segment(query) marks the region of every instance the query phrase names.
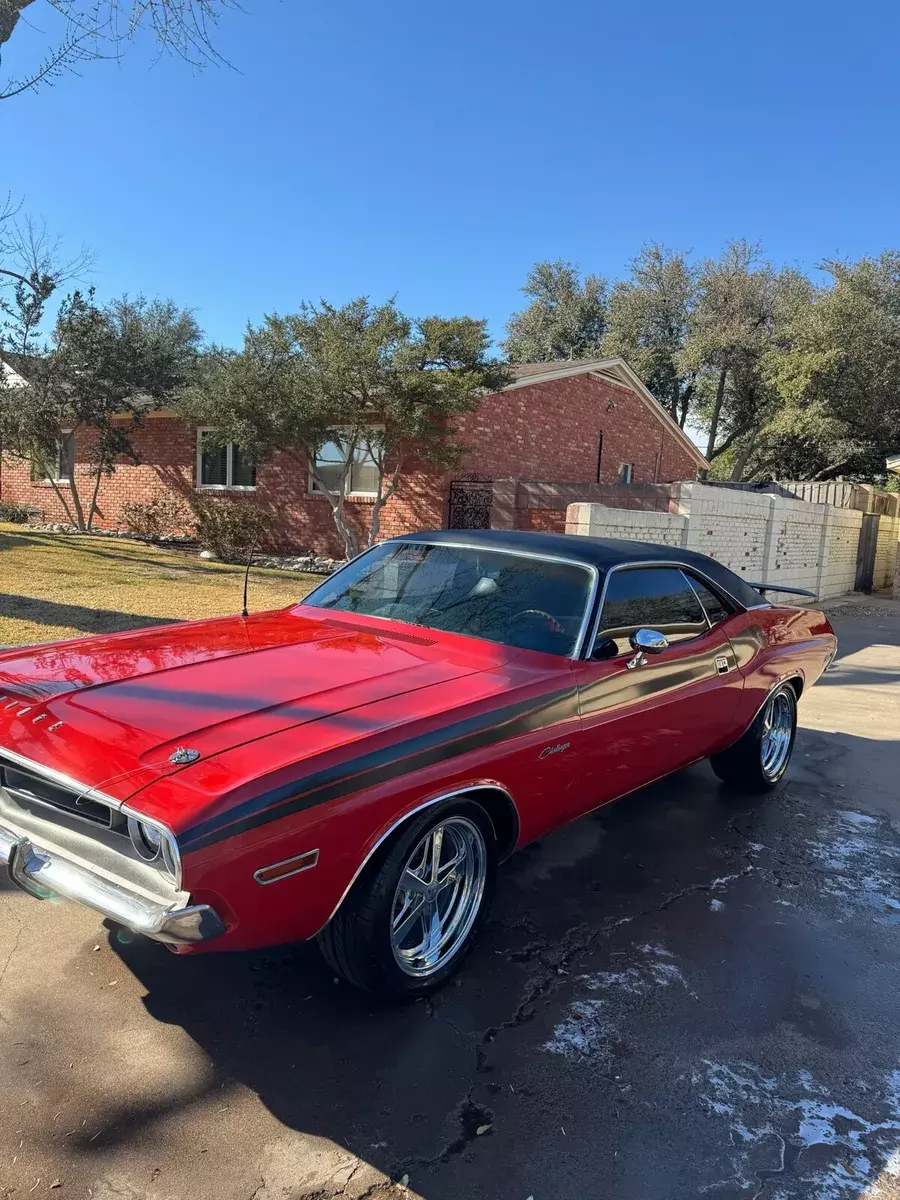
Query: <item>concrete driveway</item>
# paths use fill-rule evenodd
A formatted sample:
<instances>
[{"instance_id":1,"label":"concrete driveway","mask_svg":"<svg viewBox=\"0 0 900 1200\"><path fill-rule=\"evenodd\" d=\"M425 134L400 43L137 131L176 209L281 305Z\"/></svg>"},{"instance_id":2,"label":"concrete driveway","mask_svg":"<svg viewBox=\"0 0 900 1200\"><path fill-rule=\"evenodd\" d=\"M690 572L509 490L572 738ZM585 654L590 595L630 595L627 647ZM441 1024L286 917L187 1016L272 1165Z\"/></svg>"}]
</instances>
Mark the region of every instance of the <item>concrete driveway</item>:
<instances>
[{"instance_id":1,"label":"concrete driveway","mask_svg":"<svg viewBox=\"0 0 900 1200\"><path fill-rule=\"evenodd\" d=\"M900 1190L900 604L874 600L840 607L832 615L841 638L841 664L801 702L801 732L787 783L762 804L729 798L702 764L526 849L504 868L493 921L458 984L404 1010L375 1006L332 979L312 947L181 961L153 944L122 940L76 907L42 903L0 886L0 1196L92 1197L96 1200L318 1200L416 1196L431 1200L691 1200L700 1196L886 1200Z\"/></svg>"}]
</instances>

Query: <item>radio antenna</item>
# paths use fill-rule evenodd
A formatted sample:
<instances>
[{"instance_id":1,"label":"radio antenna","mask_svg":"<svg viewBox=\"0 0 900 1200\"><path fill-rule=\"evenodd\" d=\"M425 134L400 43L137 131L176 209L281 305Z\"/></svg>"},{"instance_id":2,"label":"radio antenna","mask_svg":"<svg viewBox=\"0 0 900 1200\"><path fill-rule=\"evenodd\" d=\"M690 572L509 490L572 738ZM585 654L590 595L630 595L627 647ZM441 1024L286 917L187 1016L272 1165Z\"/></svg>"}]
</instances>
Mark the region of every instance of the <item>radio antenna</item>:
<instances>
[{"instance_id":1,"label":"radio antenna","mask_svg":"<svg viewBox=\"0 0 900 1200\"><path fill-rule=\"evenodd\" d=\"M249 573L257 546L261 533L261 529L258 529L254 538L247 561L245 571L243 589L243 601L241 615L245 619L248 615L248 593Z\"/></svg>"}]
</instances>

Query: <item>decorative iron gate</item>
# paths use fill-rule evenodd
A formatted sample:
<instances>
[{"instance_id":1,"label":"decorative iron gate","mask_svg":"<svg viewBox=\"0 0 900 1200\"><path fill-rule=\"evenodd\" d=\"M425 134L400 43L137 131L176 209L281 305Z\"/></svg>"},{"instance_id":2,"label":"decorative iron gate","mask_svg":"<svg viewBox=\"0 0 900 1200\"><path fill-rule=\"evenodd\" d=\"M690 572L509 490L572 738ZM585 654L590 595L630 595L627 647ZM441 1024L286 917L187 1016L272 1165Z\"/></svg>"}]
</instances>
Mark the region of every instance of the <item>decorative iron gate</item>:
<instances>
[{"instance_id":1,"label":"decorative iron gate","mask_svg":"<svg viewBox=\"0 0 900 1200\"><path fill-rule=\"evenodd\" d=\"M858 554L856 567L855 590L869 593L873 591L875 561L880 515L868 513L863 515L858 546Z\"/></svg>"},{"instance_id":2,"label":"decorative iron gate","mask_svg":"<svg viewBox=\"0 0 900 1200\"><path fill-rule=\"evenodd\" d=\"M493 490L492 481L476 475L467 475L451 482L450 486L448 520L448 529L489 529Z\"/></svg>"}]
</instances>

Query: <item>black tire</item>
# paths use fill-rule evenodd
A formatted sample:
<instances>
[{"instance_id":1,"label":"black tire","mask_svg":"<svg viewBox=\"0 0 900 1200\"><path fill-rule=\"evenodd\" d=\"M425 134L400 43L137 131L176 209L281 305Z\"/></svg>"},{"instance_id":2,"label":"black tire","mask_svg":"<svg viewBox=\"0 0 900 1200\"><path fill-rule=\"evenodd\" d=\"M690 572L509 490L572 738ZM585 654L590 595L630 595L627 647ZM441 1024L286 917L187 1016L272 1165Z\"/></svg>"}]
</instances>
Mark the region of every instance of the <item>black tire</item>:
<instances>
[{"instance_id":1,"label":"black tire","mask_svg":"<svg viewBox=\"0 0 900 1200\"><path fill-rule=\"evenodd\" d=\"M776 787L789 765L796 734L797 720L797 696L792 686L788 683L774 691L746 733L734 744L724 751L711 757L711 764L715 773L724 783L744 793L764 793ZM786 722L789 728L785 728L786 738L774 758L766 743L767 723L773 715L777 716L780 726ZM767 768L767 760L772 763Z\"/></svg>"},{"instance_id":2,"label":"black tire","mask_svg":"<svg viewBox=\"0 0 900 1200\"><path fill-rule=\"evenodd\" d=\"M418 816L410 819L372 858L335 915L318 936L319 946L326 960L337 975L367 993L398 998L417 998L443 986L457 971L476 938L490 908L496 887L497 839L491 820L480 805L466 798L452 799L425 810ZM435 969L411 975L412 962L404 970L397 959L405 953L402 947L395 951L391 921L399 918L394 905L403 902L397 897L401 877L424 841L439 825L472 838L473 846L479 841L470 830L476 830L484 849L483 882L479 889L474 889L470 898L475 914L460 925L459 944L452 947L452 954ZM476 905L474 891L480 892Z\"/></svg>"}]
</instances>

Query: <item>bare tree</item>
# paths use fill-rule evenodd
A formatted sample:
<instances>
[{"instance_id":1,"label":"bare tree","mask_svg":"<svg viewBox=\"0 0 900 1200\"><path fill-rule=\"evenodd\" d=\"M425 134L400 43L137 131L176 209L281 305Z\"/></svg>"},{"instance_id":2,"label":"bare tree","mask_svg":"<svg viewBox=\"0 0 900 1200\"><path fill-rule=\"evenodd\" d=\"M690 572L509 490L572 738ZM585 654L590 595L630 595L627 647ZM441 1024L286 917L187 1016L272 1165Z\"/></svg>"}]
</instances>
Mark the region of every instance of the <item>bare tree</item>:
<instances>
[{"instance_id":1,"label":"bare tree","mask_svg":"<svg viewBox=\"0 0 900 1200\"><path fill-rule=\"evenodd\" d=\"M162 53L170 53L199 68L211 62L224 62L213 44L213 35L223 10L239 7L236 0L43 0L42 8L32 9L35 0L0 0L0 67L5 67L4 46L26 19L23 15L28 8L28 19L44 10L54 31L46 34L47 48L39 61L0 80L0 100L10 99L42 84L50 84L67 71L77 72L85 63L99 59L119 59L125 44L145 33L154 39Z\"/></svg>"},{"instance_id":2,"label":"bare tree","mask_svg":"<svg viewBox=\"0 0 900 1200\"><path fill-rule=\"evenodd\" d=\"M52 234L43 220L22 214L21 205L8 196L0 204L0 348L22 355L36 353L35 341L44 313L45 305L54 291L65 283L83 280L94 264L94 254L84 247L72 256L65 252L60 238Z\"/></svg>"}]
</instances>

